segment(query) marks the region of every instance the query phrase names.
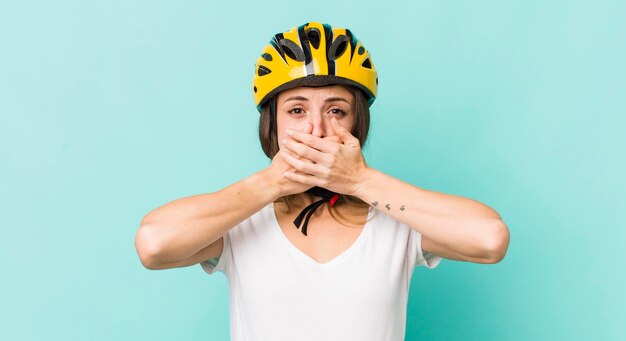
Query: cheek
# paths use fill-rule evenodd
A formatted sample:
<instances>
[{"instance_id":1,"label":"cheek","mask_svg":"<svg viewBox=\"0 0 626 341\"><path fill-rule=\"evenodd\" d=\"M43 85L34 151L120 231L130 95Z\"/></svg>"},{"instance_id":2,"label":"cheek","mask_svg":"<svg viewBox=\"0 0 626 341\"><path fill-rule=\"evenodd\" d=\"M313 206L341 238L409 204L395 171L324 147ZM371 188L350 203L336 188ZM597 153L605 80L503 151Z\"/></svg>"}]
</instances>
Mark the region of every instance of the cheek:
<instances>
[{"instance_id":1,"label":"cheek","mask_svg":"<svg viewBox=\"0 0 626 341\"><path fill-rule=\"evenodd\" d=\"M283 121L281 122L277 122L277 141L279 148L282 148L282 141L286 136L287 138L286 129L290 126L288 122Z\"/></svg>"},{"instance_id":2,"label":"cheek","mask_svg":"<svg viewBox=\"0 0 626 341\"><path fill-rule=\"evenodd\" d=\"M339 125L344 128L350 132L352 127L354 123L354 118L352 117L347 117L342 120L338 120ZM330 121L329 124L331 124Z\"/></svg>"},{"instance_id":3,"label":"cheek","mask_svg":"<svg viewBox=\"0 0 626 341\"><path fill-rule=\"evenodd\" d=\"M283 139L288 138L286 131L288 129L298 130L302 130L299 126L298 122L296 122L293 120L284 120L277 122L277 142L280 150L281 149L283 148L282 141Z\"/></svg>"},{"instance_id":4,"label":"cheek","mask_svg":"<svg viewBox=\"0 0 626 341\"><path fill-rule=\"evenodd\" d=\"M285 130L289 129L302 131L306 128L307 120L299 120L286 117L281 117L277 123L277 135L279 146L281 143L282 139L288 137Z\"/></svg>"},{"instance_id":5,"label":"cheek","mask_svg":"<svg viewBox=\"0 0 626 341\"><path fill-rule=\"evenodd\" d=\"M290 120L288 116L280 115L277 122L277 130L278 134L284 134L287 128L290 128L294 126L294 124L293 120Z\"/></svg>"},{"instance_id":6,"label":"cheek","mask_svg":"<svg viewBox=\"0 0 626 341\"><path fill-rule=\"evenodd\" d=\"M279 149L281 149L283 147L282 143L282 139L286 137L284 136L287 134L283 134L279 131L277 134L277 141Z\"/></svg>"}]
</instances>

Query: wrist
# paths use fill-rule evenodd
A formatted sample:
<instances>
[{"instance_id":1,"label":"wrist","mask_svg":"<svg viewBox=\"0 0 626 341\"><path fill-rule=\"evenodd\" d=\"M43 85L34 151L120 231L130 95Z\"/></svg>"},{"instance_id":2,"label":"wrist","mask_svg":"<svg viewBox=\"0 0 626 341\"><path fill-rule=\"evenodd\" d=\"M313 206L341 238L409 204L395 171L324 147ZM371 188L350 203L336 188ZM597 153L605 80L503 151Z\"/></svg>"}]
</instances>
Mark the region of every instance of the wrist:
<instances>
[{"instance_id":1,"label":"wrist","mask_svg":"<svg viewBox=\"0 0 626 341\"><path fill-rule=\"evenodd\" d=\"M362 200L364 200L363 196L364 197L368 191L368 189L372 182L372 178L375 176L376 170L368 166L361 172L361 174L357 182L354 187L355 188L352 195L357 197Z\"/></svg>"},{"instance_id":2,"label":"wrist","mask_svg":"<svg viewBox=\"0 0 626 341\"><path fill-rule=\"evenodd\" d=\"M278 182L275 175L268 169L266 168L254 174L255 181L260 187L265 189L268 193L272 200L272 202L283 196L282 189Z\"/></svg>"}]
</instances>

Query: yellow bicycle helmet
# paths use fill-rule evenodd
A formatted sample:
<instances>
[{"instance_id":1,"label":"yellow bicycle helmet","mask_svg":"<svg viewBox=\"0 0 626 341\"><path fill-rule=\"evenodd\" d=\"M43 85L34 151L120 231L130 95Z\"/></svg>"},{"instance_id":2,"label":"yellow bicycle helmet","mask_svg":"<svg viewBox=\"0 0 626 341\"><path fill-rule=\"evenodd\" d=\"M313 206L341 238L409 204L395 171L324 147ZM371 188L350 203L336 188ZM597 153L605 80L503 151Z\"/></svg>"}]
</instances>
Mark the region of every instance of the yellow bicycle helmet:
<instances>
[{"instance_id":1,"label":"yellow bicycle helmet","mask_svg":"<svg viewBox=\"0 0 626 341\"><path fill-rule=\"evenodd\" d=\"M303 25L294 27L288 31L276 34L264 48L255 65L255 73L252 84L255 104L259 112L264 103L281 91L300 86L320 86L333 84L350 85L359 88L366 94L370 106L376 98L378 83L377 72L371 60L369 53L358 39L347 28L338 28L317 22L310 22Z\"/></svg>"}]
</instances>

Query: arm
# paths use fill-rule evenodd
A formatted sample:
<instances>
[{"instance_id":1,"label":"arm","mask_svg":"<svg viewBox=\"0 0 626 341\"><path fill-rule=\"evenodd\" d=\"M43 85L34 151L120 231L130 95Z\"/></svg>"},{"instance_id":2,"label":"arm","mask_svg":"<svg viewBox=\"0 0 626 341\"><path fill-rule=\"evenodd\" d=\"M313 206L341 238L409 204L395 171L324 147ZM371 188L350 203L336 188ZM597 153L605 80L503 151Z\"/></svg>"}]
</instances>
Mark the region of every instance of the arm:
<instances>
[{"instance_id":1,"label":"arm","mask_svg":"<svg viewBox=\"0 0 626 341\"><path fill-rule=\"evenodd\" d=\"M509 230L497 212L486 205L468 198L430 191L409 184L368 166L363 174L362 180L355 193L356 196L399 221L408 225L422 234L422 246L423 250L446 258L479 263L496 263L503 259L509 244Z\"/></svg>"},{"instance_id":2,"label":"arm","mask_svg":"<svg viewBox=\"0 0 626 341\"><path fill-rule=\"evenodd\" d=\"M193 256L204 257L218 246L214 243L232 228L281 196L281 191L269 171L263 170L225 188L214 193L202 194L178 199L157 208L149 213L143 218L135 239L135 245L142 263L146 268L157 269Z\"/></svg>"},{"instance_id":3,"label":"arm","mask_svg":"<svg viewBox=\"0 0 626 341\"><path fill-rule=\"evenodd\" d=\"M224 245L224 237L221 237L216 241L187 258L182 259L177 261L155 264L154 265L150 264L148 268L151 270L160 270L185 267L197 264L209 259L214 258L220 257L222 253Z\"/></svg>"}]
</instances>

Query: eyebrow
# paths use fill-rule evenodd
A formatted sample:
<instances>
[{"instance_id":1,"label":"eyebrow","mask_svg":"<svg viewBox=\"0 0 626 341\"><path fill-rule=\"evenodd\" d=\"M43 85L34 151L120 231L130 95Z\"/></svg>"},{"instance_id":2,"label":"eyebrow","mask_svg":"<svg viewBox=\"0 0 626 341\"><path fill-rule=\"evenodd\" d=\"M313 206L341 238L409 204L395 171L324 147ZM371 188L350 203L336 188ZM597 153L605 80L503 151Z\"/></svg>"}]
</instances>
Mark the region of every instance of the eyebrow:
<instances>
[{"instance_id":1,"label":"eyebrow","mask_svg":"<svg viewBox=\"0 0 626 341\"><path fill-rule=\"evenodd\" d=\"M349 101L342 97L331 97L326 99L325 98L325 102L333 102L342 101L346 103L351 104ZM308 98L301 96L293 96L288 98L282 103L286 103L288 101L293 100L297 100L308 101Z\"/></svg>"}]
</instances>

